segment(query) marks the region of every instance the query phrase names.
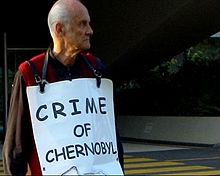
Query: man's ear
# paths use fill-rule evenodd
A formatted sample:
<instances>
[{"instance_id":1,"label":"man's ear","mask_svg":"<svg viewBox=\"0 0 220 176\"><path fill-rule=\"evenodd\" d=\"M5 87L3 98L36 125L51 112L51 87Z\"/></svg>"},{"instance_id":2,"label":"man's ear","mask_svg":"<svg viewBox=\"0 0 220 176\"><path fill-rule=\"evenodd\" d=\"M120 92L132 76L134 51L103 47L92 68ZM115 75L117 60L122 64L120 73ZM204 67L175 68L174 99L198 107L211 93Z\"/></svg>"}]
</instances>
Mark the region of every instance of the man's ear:
<instances>
[{"instance_id":1,"label":"man's ear","mask_svg":"<svg viewBox=\"0 0 220 176\"><path fill-rule=\"evenodd\" d=\"M57 35L62 36L64 32L64 28L63 24L59 23L56 23L55 28Z\"/></svg>"}]
</instances>

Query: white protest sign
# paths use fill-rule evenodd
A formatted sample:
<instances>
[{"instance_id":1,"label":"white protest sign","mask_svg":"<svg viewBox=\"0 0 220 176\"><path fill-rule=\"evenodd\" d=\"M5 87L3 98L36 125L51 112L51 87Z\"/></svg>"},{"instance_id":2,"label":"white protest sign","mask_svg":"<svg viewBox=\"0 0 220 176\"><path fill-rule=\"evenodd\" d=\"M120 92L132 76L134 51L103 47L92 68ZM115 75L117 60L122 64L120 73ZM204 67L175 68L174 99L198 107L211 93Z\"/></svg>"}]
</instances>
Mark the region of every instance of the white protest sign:
<instances>
[{"instance_id":1,"label":"white protest sign","mask_svg":"<svg viewBox=\"0 0 220 176\"><path fill-rule=\"evenodd\" d=\"M40 93L39 86L35 86L27 87L27 93L34 136L43 176L44 175L72 175L76 174L81 175L85 174L96 175L123 175L118 159L118 155L116 138L114 112L113 99L113 85L110 79L102 79L101 87L97 88L96 83L96 79L90 78L82 78L69 81L62 81L54 83L46 84L44 93Z\"/></svg>"}]
</instances>

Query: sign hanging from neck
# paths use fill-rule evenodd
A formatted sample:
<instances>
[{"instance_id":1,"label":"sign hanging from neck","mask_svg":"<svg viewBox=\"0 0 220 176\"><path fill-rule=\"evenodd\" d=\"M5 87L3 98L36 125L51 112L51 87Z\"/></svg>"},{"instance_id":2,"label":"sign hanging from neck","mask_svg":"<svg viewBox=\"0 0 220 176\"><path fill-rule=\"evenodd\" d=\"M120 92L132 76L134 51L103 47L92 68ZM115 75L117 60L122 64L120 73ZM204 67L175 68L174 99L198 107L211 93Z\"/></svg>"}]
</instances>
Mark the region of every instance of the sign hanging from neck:
<instances>
[{"instance_id":1,"label":"sign hanging from neck","mask_svg":"<svg viewBox=\"0 0 220 176\"><path fill-rule=\"evenodd\" d=\"M117 144L115 126L114 108L113 101L113 85L111 80L106 79L102 79L102 83L100 88L97 87L95 78L82 78L69 81L62 81L54 83L46 84L45 92L41 93L38 86L27 87L27 93L35 141L43 175L82 175L86 174L95 175L123 175L123 173L119 163L118 156Z\"/></svg>"}]
</instances>

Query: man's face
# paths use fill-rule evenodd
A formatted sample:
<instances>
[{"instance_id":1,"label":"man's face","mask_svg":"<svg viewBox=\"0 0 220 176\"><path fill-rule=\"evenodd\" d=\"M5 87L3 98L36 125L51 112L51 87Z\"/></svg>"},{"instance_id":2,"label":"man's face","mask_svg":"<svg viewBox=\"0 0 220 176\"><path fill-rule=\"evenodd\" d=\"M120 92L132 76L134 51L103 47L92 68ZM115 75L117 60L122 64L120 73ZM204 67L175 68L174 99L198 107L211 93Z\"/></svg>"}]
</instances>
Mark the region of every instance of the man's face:
<instances>
[{"instance_id":1,"label":"man's face","mask_svg":"<svg viewBox=\"0 0 220 176\"><path fill-rule=\"evenodd\" d=\"M70 25L70 29L66 32L66 40L68 45L70 45L67 47L72 47L73 49L81 51L89 49L91 45L90 42L90 37L93 33L93 31L90 25L90 17L86 8L84 7L77 9L74 11L73 18Z\"/></svg>"}]
</instances>

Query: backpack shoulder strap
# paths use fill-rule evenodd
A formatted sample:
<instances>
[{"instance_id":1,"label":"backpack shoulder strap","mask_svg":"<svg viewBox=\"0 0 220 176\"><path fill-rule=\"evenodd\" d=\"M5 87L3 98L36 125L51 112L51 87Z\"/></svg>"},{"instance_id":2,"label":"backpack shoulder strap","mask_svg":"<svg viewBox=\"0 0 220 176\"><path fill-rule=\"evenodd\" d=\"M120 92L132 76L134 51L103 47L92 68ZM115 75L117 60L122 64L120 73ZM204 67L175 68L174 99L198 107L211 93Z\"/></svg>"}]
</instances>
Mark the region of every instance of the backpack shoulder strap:
<instances>
[{"instance_id":1,"label":"backpack shoulder strap","mask_svg":"<svg viewBox=\"0 0 220 176\"><path fill-rule=\"evenodd\" d=\"M37 70L35 66L31 60L29 60L27 61L31 68L34 74L36 83L39 84L41 82L41 78L37 72Z\"/></svg>"},{"instance_id":2,"label":"backpack shoulder strap","mask_svg":"<svg viewBox=\"0 0 220 176\"><path fill-rule=\"evenodd\" d=\"M97 87L99 88L101 84L101 80L102 76L101 72L98 70L98 59L94 56L92 56L92 55L88 53L89 54L82 54L82 56L85 62L89 68L93 73L93 74L97 81ZM95 66L96 68L93 67ZM95 65L94 63L95 61Z\"/></svg>"}]
</instances>

